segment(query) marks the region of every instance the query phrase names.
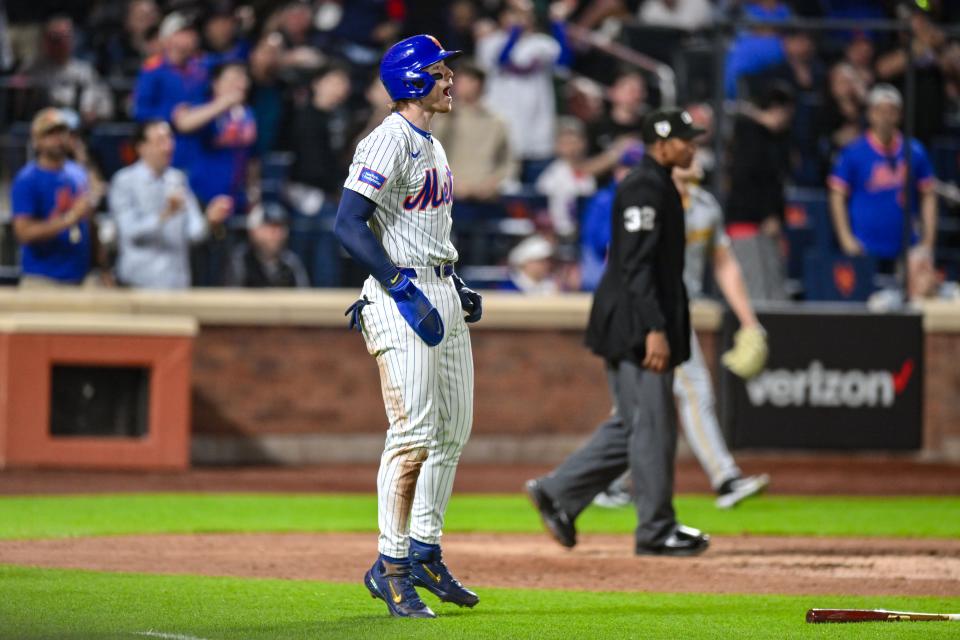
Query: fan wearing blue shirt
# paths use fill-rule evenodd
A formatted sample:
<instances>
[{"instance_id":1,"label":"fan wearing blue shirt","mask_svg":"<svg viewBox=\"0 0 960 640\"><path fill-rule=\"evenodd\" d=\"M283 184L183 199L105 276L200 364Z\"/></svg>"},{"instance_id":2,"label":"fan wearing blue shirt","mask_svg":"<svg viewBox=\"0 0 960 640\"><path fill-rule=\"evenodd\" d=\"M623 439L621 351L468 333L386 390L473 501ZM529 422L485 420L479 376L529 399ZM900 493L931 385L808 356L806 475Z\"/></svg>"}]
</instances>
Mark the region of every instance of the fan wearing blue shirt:
<instances>
[{"instance_id":1,"label":"fan wearing blue shirt","mask_svg":"<svg viewBox=\"0 0 960 640\"><path fill-rule=\"evenodd\" d=\"M597 287L605 269L607 253L611 235L611 213L617 188L625 176L639 163L643 156L644 148L642 144L636 143L627 147L621 155L613 172L613 180L604 188L593 195L584 208L581 220L580 238L581 250L581 289L585 291L594 291Z\"/></svg>"},{"instance_id":2,"label":"fan wearing blue shirt","mask_svg":"<svg viewBox=\"0 0 960 640\"><path fill-rule=\"evenodd\" d=\"M847 256L866 255L880 259L879 268L884 271L892 270L894 261L904 249L904 218L907 168L905 156L905 141L898 128L902 111L902 97L896 88L888 84L878 84L868 93L868 131L842 150L828 179L831 216L841 249ZM915 223L919 203L921 233L916 251L925 253L928 260L932 261L937 229L937 201L934 189L935 178L925 148L916 140L911 138L911 198L911 222ZM918 242L917 234L912 232L911 244Z\"/></svg>"},{"instance_id":3,"label":"fan wearing blue shirt","mask_svg":"<svg viewBox=\"0 0 960 640\"><path fill-rule=\"evenodd\" d=\"M194 24L182 14L175 12L168 15L161 24L159 34L162 53L149 57L143 64L134 89L134 117L139 123L158 118L174 124L174 115L184 106L194 105L202 100L208 88L208 71L198 54L198 36ZM173 166L185 170L195 157L195 139L178 131Z\"/></svg>"},{"instance_id":4,"label":"fan wearing blue shirt","mask_svg":"<svg viewBox=\"0 0 960 640\"><path fill-rule=\"evenodd\" d=\"M85 171L77 164L68 160L69 142L68 124L58 109L48 108L36 113L31 126L31 137L36 153L36 160L23 167L15 177L11 190L14 235L21 246L21 286L77 285L82 283L91 267L91 236L89 219L100 196L90 192Z\"/></svg>"},{"instance_id":5,"label":"fan wearing blue shirt","mask_svg":"<svg viewBox=\"0 0 960 640\"><path fill-rule=\"evenodd\" d=\"M746 97L740 94L741 82L746 83L747 94L760 92L765 82L764 76L773 74L794 84L806 86L813 82L802 70L804 63L810 60L814 53L814 45L809 35L801 31L790 31L776 28L778 24L793 17L789 7L782 3L747 3L743 8L743 17L755 23L750 28L739 31L727 53L724 74L725 97L730 100Z\"/></svg>"},{"instance_id":6,"label":"fan wearing blue shirt","mask_svg":"<svg viewBox=\"0 0 960 640\"><path fill-rule=\"evenodd\" d=\"M186 167L191 187L203 205L218 199L229 199L231 215L245 213L247 208L247 189L252 157L257 137L256 121L252 109L245 105L246 96L250 81L245 64L235 61L222 64L212 72L211 86L212 94L208 101L194 106L179 108L174 115L174 123L178 131L194 139L194 159ZM231 240L222 226L217 226L206 243L199 246L194 259L195 274L194 284L201 286L218 286L222 284L229 253Z\"/></svg>"},{"instance_id":7,"label":"fan wearing blue shirt","mask_svg":"<svg viewBox=\"0 0 960 640\"><path fill-rule=\"evenodd\" d=\"M248 165L252 157L257 137L257 127L252 109L244 104L250 83L246 65L236 61L222 64L213 71L211 78L212 97L208 102L178 110L173 118L178 132L194 135L196 144L194 161L187 168L192 189L203 204L217 196L226 195L234 202L234 212L246 212Z\"/></svg>"},{"instance_id":8,"label":"fan wearing blue shirt","mask_svg":"<svg viewBox=\"0 0 960 640\"><path fill-rule=\"evenodd\" d=\"M240 10L234 9L234 3L230 0L216 0L207 4L207 8L202 24L202 37L206 53L203 57L203 63L209 71L226 62L245 62L250 58L251 44L244 32L244 26L240 18Z\"/></svg>"}]
</instances>

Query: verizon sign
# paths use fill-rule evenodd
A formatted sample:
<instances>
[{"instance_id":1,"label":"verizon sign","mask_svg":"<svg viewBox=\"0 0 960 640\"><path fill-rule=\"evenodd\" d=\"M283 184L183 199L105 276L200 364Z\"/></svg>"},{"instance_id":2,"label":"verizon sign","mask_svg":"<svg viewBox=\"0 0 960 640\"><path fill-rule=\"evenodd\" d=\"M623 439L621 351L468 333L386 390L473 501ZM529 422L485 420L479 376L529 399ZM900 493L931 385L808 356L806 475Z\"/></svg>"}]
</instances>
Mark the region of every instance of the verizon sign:
<instances>
[{"instance_id":1,"label":"verizon sign","mask_svg":"<svg viewBox=\"0 0 960 640\"><path fill-rule=\"evenodd\" d=\"M919 315L865 315L860 308L830 307L817 309L798 307L796 311L769 311L760 317L769 334L771 351L767 369L747 383L724 371L721 378L721 416L734 446L767 448L908 449L920 447L922 415L922 329ZM729 345L736 321L728 317L724 329L724 345Z\"/></svg>"},{"instance_id":2,"label":"verizon sign","mask_svg":"<svg viewBox=\"0 0 960 640\"><path fill-rule=\"evenodd\" d=\"M746 384L749 401L754 406L762 406L767 403L777 407L797 406L822 407L889 407L893 405L897 394L904 390L913 372L913 360L906 360L899 372L879 370L874 371L826 369L820 361L814 359L806 369L793 371L784 369L764 372Z\"/></svg>"}]
</instances>

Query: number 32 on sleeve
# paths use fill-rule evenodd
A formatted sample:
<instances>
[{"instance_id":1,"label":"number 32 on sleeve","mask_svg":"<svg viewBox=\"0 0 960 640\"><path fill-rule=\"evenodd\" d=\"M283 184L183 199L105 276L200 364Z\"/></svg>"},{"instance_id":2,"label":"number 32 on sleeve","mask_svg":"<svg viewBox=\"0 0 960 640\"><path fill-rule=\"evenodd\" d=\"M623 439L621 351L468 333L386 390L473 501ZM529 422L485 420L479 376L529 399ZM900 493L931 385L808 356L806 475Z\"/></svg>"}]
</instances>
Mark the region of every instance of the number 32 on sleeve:
<instances>
[{"instance_id":1,"label":"number 32 on sleeve","mask_svg":"<svg viewBox=\"0 0 960 640\"><path fill-rule=\"evenodd\" d=\"M640 207L636 206L632 206L625 209L623 214L624 222L624 227L627 232L649 231L653 230L656 216L656 212L654 208L649 206Z\"/></svg>"}]
</instances>

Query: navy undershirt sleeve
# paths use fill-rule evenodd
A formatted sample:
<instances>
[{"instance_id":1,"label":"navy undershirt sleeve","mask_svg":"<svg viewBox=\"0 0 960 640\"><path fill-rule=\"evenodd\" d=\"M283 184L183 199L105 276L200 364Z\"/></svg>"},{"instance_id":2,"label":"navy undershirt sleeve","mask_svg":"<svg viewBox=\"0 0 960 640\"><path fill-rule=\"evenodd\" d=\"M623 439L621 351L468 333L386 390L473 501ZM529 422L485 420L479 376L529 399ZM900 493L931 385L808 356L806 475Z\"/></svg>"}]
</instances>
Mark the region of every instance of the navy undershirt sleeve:
<instances>
[{"instance_id":1,"label":"navy undershirt sleeve","mask_svg":"<svg viewBox=\"0 0 960 640\"><path fill-rule=\"evenodd\" d=\"M389 258L381 243L367 224L375 211L376 205L373 201L359 193L345 188L340 201L334 228L335 234L350 256L368 270L373 277L387 288L399 271Z\"/></svg>"}]
</instances>

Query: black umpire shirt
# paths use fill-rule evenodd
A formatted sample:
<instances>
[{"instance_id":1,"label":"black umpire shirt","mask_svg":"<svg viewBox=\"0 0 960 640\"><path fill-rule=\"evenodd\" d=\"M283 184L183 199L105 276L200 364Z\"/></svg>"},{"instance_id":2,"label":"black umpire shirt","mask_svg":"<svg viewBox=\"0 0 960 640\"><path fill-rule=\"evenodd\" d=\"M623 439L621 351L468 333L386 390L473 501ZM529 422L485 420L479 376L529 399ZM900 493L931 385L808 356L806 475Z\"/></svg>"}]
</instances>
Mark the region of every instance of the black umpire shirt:
<instances>
[{"instance_id":1,"label":"black umpire shirt","mask_svg":"<svg viewBox=\"0 0 960 640\"><path fill-rule=\"evenodd\" d=\"M670 368L676 367L690 357L690 318L687 294L683 280L685 245L684 211L680 197L671 178L671 169L662 166L649 155L644 155L640 164L622 181L617 190L612 213L611 238L607 267L595 294L586 335L586 343L595 353L609 361L628 360L640 365L644 359L646 334L651 331L665 331L670 349Z\"/></svg>"}]
</instances>

